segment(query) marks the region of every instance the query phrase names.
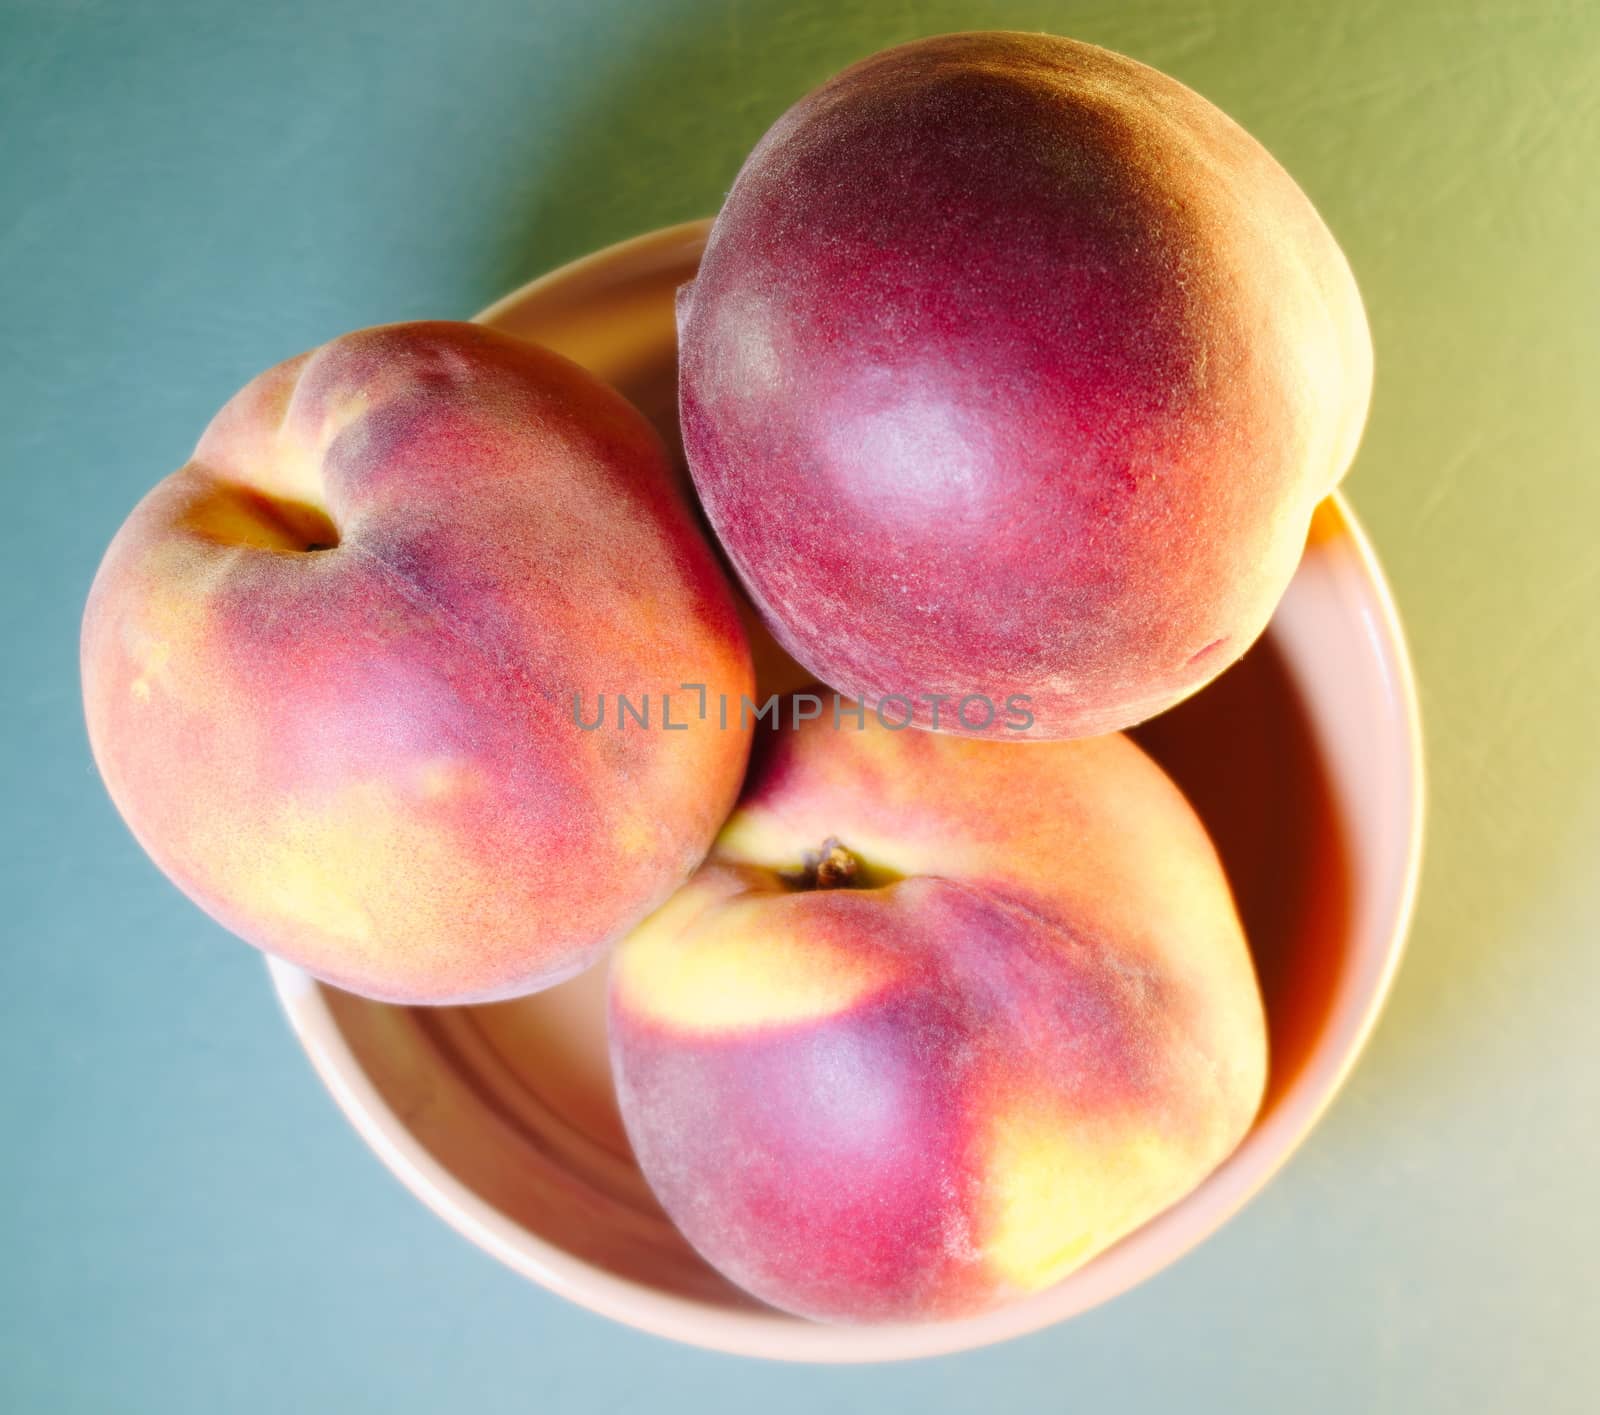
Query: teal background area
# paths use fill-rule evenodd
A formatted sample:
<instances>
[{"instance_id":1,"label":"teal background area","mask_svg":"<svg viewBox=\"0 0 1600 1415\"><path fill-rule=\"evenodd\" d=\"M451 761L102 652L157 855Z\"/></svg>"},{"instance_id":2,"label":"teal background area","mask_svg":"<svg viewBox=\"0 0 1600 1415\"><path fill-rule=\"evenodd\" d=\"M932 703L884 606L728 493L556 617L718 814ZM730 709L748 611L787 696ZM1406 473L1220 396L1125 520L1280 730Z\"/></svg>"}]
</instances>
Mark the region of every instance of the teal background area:
<instances>
[{"instance_id":1,"label":"teal background area","mask_svg":"<svg viewBox=\"0 0 1600 1415\"><path fill-rule=\"evenodd\" d=\"M5 972L0 1004L0 1409L17 1415L294 1412L763 1411L1547 1412L1596 1408L1600 1048L1600 769L1593 740L1600 672L1596 399L1600 371L1600 8L1579 3L756 4L719 0L443 3L0 0L0 463L5 478L0 843ZM86 753L76 682L77 617L100 551L142 490L181 462L213 409L260 368L357 325L423 316L464 316L553 264L638 231L713 211L747 149L786 104L846 61L921 32L991 26L1050 29L1117 47L1194 85L1261 136L1307 188L1344 244L1368 299L1378 354L1378 397L1350 489L1392 576L1422 678L1433 817L1420 911L1393 1001L1347 1091L1286 1172L1213 1242L1137 1291L1068 1325L976 1354L901 1367L795 1370L685 1350L620 1328L527 1285L446 1229L393 1181L337 1113L284 1028L259 960L191 908L143 859L106 800Z\"/></svg>"}]
</instances>

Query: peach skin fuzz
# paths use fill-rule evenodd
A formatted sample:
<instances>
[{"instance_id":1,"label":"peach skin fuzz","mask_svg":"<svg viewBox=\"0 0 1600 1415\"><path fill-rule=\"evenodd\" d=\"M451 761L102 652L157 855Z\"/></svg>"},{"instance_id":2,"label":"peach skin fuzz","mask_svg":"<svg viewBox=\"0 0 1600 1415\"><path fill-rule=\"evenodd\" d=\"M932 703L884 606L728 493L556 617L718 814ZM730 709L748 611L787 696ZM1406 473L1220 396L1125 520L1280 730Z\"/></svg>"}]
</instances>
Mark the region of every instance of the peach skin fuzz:
<instances>
[{"instance_id":1,"label":"peach skin fuzz","mask_svg":"<svg viewBox=\"0 0 1600 1415\"><path fill-rule=\"evenodd\" d=\"M579 367L545 350L471 324L400 324L352 333L263 373L221 409L188 463L147 494L113 539L90 592L80 643L84 699L93 754L118 809L153 860L200 906L243 938L340 986L381 999L418 1003L478 1001L534 990L575 972L668 897L697 865L739 791L749 736L696 719L694 682L734 695L752 690L749 651L726 581L672 484L664 448L639 412ZM670 703L685 731L583 732L573 697L619 691Z\"/></svg>"},{"instance_id":2,"label":"peach skin fuzz","mask_svg":"<svg viewBox=\"0 0 1600 1415\"><path fill-rule=\"evenodd\" d=\"M882 727L868 713L863 730L818 719L763 743L740 803L692 881L617 947L609 974L611 1047L624 1123L646 1177L674 1221L712 1265L756 1296L797 1315L834 1322L908 1321L965 1315L1047 1287L1186 1194L1243 1138L1261 1101L1267 1058L1262 1008L1250 957L1218 858L1198 818L1166 775L1126 737L1020 744Z\"/></svg>"}]
</instances>

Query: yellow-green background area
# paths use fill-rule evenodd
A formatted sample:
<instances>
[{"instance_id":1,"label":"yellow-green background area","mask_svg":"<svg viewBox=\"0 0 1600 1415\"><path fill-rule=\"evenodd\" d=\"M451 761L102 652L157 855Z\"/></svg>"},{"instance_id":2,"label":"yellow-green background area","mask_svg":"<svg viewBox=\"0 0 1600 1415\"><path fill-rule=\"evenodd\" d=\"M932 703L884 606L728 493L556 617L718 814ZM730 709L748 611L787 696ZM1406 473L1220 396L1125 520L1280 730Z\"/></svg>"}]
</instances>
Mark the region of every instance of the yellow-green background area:
<instances>
[{"instance_id":1,"label":"yellow-green background area","mask_svg":"<svg viewBox=\"0 0 1600 1415\"><path fill-rule=\"evenodd\" d=\"M810 4L680 0L380 4L373 0L0 0L0 466L4 466L0 1062L0 1408L10 1413L696 1412L945 1411L1575 1412L1600 1410L1600 783L1595 745L1600 565L1600 7L1571 0L1536 3ZM281 1022L258 958L200 915L146 863L104 798L85 749L74 658L78 616L99 552L140 492L179 463L222 399L264 365L368 322L469 314L517 283L595 246L715 209L750 144L806 88L871 49L927 32L988 26L1049 29L1118 48L1186 80L1254 131L1305 186L1346 248L1368 302L1379 362L1373 418L1348 487L1391 576L1420 673L1429 756L1431 823L1419 915L1391 1005L1346 1092L1284 1174L1215 1240L1137 1291L1073 1323L988 1351L898 1368L790 1370L682 1349L611 1324L525 1283L449 1231L388 1176L336 1112Z\"/></svg>"}]
</instances>

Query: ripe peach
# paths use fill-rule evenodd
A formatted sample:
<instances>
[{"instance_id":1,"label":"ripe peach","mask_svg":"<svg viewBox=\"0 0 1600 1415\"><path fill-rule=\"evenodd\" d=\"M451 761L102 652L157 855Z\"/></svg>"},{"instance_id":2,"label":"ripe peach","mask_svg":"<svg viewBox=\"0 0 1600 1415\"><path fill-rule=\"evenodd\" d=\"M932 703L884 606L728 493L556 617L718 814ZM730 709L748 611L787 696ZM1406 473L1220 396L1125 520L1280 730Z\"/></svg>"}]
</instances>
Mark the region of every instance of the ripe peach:
<instances>
[{"instance_id":1,"label":"ripe peach","mask_svg":"<svg viewBox=\"0 0 1600 1415\"><path fill-rule=\"evenodd\" d=\"M864 729L819 718L762 744L740 804L692 881L617 947L609 975L611 1047L623 1120L646 1177L683 1233L723 1274L776 1307L835 1322L907 1320L969 1313L1051 1284L1189 1191L1234 1148L1249 1126L1262 1094L1267 1050L1261 1001L1229 890L1205 830L1170 779L1124 736L1028 745L883 728L869 715Z\"/></svg>"},{"instance_id":2,"label":"ripe peach","mask_svg":"<svg viewBox=\"0 0 1600 1415\"><path fill-rule=\"evenodd\" d=\"M202 907L242 937L339 985L379 998L417 1003L490 999L535 989L575 971L662 901L697 865L739 791L749 736L697 719L691 682L736 695L751 690L750 658L728 585L675 491L660 441L632 406L575 365L538 347L472 325L421 322L355 332L261 374L219 412L188 464L152 489L113 539L84 613L81 660L86 714L95 757L115 803L153 860ZM579 730L573 697L619 692L653 700L656 730ZM662 694L686 730L658 730Z\"/></svg>"},{"instance_id":3,"label":"ripe peach","mask_svg":"<svg viewBox=\"0 0 1600 1415\"><path fill-rule=\"evenodd\" d=\"M968 33L918 41L876 55L839 74L784 115L747 159L713 228L697 279L680 294L681 414L689 466L708 516L751 596L783 646L828 685L873 704L890 694L914 699L918 726L933 726L934 695L951 700L940 727L963 733L1006 731L980 709L958 718L959 698L1030 696L1034 736L1077 737L1121 729L1173 705L1239 658L1264 628L1297 563L1313 509L1346 472L1366 417L1372 356L1362 304L1342 253L1302 191L1258 143L1202 97L1150 68L1093 46L1040 34Z\"/></svg>"}]
</instances>

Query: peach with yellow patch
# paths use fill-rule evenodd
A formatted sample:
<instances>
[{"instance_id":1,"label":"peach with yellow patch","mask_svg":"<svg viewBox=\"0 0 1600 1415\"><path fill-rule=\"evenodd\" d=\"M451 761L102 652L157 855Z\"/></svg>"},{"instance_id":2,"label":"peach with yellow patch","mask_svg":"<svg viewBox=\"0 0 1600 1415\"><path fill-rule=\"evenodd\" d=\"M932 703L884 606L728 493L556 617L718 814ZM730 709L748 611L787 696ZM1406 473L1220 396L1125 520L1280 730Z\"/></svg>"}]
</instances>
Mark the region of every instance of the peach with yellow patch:
<instances>
[{"instance_id":1,"label":"peach with yellow patch","mask_svg":"<svg viewBox=\"0 0 1600 1415\"><path fill-rule=\"evenodd\" d=\"M244 938L344 987L408 1003L482 1000L532 990L574 972L661 902L694 870L739 790L749 737L697 717L698 682L731 695L752 691L749 652L728 586L672 483L665 451L641 414L583 370L549 352L474 325L424 322L356 332L265 372L230 401L203 436L191 461L143 499L111 543L90 595L81 638L84 699L94 755L117 806L153 859L198 903ZM653 702L653 728L579 727L573 696L591 721L599 693ZM662 695L683 730L659 730Z\"/></svg>"},{"instance_id":2,"label":"peach with yellow patch","mask_svg":"<svg viewBox=\"0 0 1600 1415\"><path fill-rule=\"evenodd\" d=\"M819 718L763 742L739 805L691 883L619 945L611 967L611 1044L623 1117L646 1178L689 1240L726 1276L775 1306L823 1321L915 1320L964 1315L1050 1285L1191 1190L1234 1148L1252 1121L1264 1087L1267 1039L1253 968L1220 863L1200 821L1164 773L1126 737L1019 744L886 729L868 716L864 729Z\"/></svg>"}]
</instances>

